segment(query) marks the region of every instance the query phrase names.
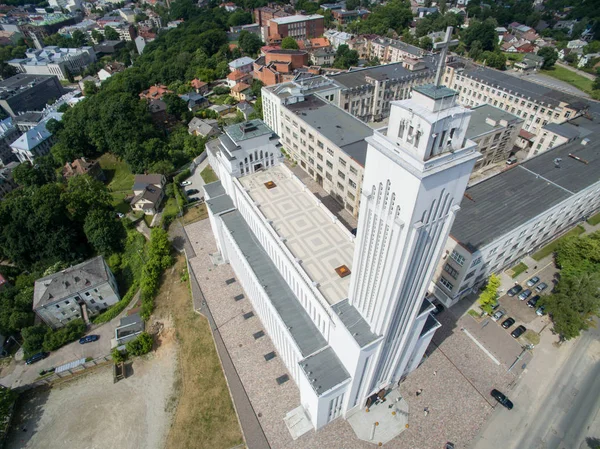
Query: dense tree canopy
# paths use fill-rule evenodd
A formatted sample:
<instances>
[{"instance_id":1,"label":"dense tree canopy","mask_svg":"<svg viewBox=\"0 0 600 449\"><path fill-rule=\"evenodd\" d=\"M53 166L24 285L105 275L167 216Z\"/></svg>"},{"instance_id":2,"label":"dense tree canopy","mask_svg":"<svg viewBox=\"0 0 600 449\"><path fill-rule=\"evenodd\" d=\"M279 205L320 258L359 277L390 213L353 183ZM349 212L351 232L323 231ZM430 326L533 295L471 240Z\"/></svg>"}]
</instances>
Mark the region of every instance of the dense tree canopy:
<instances>
[{"instance_id":1,"label":"dense tree canopy","mask_svg":"<svg viewBox=\"0 0 600 449\"><path fill-rule=\"evenodd\" d=\"M538 51L537 55L544 58L543 68L548 69L554 66L554 65L558 59L558 53L554 48L550 47L543 47Z\"/></svg>"},{"instance_id":2,"label":"dense tree canopy","mask_svg":"<svg viewBox=\"0 0 600 449\"><path fill-rule=\"evenodd\" d=\"M334 61L333 66L337 68L346 69L350 68L351 66L355 66L358 62L359 56L357 51L349 49L348 45L343 44L338 47L335 57Z\"/></svg>"},{"instance_id":3,"label":"dense tree canopy","mask_svg":"<svg viewBox=\"0 0 600 449\"><path fill-rule=\"evenodd\" d=\"M284 49L299 49L299 46L295 39L290 36L284 37L281 43L281 48Z\"/></svg>"},{"instance_id":4,"label":"dense tree canopy","mask_svg":"<svg viewBox=\"0 0 600 449\"><path fill-rule=\"evenodd\" d=\"M378 34L384 36L391 30L402 33L413 19L413 15L409 2L402 0L392 0L383 5L379 5L374 7L371 14L364 20L353 22L347 26L350 32L365 34Z\"/></svg>"},{"instance_id":5,"label":"dense tree canopy","mask_svg":"<svg viewBox=\"0 0 600 449\"><path fill-rule=\"evenodd\" d=\"M465 45L470 49L474 42L479 42L483 51L493 51L497 45L497 34L495 30L497 23L492 19L488 19L482 22L475 20L471 21L468 28L462 33L462 39Z\"/></svg>"}]
</instances>

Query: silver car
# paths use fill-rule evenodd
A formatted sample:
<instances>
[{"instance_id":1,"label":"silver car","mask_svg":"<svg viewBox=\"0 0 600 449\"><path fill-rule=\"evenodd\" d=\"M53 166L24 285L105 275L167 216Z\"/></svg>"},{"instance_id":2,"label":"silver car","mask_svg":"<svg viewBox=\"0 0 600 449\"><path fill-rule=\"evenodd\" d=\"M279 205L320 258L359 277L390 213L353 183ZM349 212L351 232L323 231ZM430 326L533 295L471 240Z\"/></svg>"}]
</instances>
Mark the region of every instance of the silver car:
<instances>
[{"instance_id":1,"label":"silver car","mask_svg":"<svg viewBox=\"0 0 600 449\"><path fill-rule=\"evenodd\" d=\"M492 319L493 321L497 321L501 319L502 317L506 315L506 312L503 310L498 310L492 315Z\"/></svg>"},{"instance_id":2,"label":"silver car","mask_svg":"<svg viewBox=\"0 0 600 449\"><path fill-rule=\"evenodd\" d=\"M542 282L535 288L535 291L538 293L540 293L548 287L548 285L546 283Z\"/></svg>"},{"instance_id":3,"label":"silver car","mask_svg":"<svg viewBox=\"0 0 600 449\"><path fill-rule=\"evenodd\" d=\"M532 293L533 292L529 289L525 289L519 294L518 299L520 300L524 300L528 298Z\"/></svg>"}]
</instances>

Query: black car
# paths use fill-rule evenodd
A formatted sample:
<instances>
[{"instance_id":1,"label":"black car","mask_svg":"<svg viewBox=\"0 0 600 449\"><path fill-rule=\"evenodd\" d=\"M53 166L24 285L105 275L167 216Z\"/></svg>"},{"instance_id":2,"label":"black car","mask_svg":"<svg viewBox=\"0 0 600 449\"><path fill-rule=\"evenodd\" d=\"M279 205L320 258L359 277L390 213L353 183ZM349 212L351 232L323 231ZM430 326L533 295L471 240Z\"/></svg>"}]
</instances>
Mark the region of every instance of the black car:
<instances>
[{"instance_id":1,"label":"black car","mask_svg":"<svg viewBox=\"0 0 600 449\"><path fill-rule=\"evenodd\" d=\"M26 360L26 364L29 365L33 364L46 358L50 354L47 352L41 352L32 356Z\"/></svg>"},{"instance_id":2,"label":"black car","mask_svg":"<svg viewBox=\"0 0 600 449\"><path fill-rule=\"evenodd\" d=\"M504 329L507 329L512 326L515 322L515 320L511 317L510 317L505 320L501 324Z\"/></svg>"},{"instance_id":3,"label":"black car","mask_svg":"<svg viewBox=\"0 0 600 449\"><path fill-rule=\"evenodd\" d=\"M86 336L81 338L79 341L80 344L84 344L97 341L100 337L99 335L88 335Z\"/></svg>"},{"instance_id":4,"label":"black car","mask_svg":"<svg viewBox=\"0 0 600 449\"><path fill-rule=\"evenodd\" d=\"M535 295L535 296L528 300L527 305L531 308L535 307L537 303L540 298L540 295Z\"/></svg>"},{"instance_id":5,"label":"black car","mask_svg":"<svg viewBox=\"0 0 600 449\"><path fill-rule=\"evenodd\" d=\"M511 332L511 336L515 338L519 338L524 332L525 334L526 328L522 325L519 326Z\"/></svg>"},{"instance_id":6,"label":"black car","mask_svg":"<svg viewBox=\"0 0 600 449\"><path fill-rule=\"evenodd\" d=\"M193 195L199 193L199 190L197 189L188 189L187 191L186 189L186 194L189 195Z\"/></svg>"},{"instance_id":7,"label":"black car","mask_svg":"<svg viewBox=\"0 0 600 449\"><path fill-rule=\"evenodd\" d=\"M498 401L498 402L509 410L513 409L513 404L504 394L499 391L495 389L494 389L492 390L491 391L491 396Z\"/></svg>"},{"instance_id":8,"label":"black car","mask_svg":"<svg viewBox=\"0 0 600 449\"><path fill-rule=\"evenodd\" d=\"M515 296L523 290L523 287L517 284L510 289L508 290L507 295L511 297Z\"/></svg>"}]
</instances>

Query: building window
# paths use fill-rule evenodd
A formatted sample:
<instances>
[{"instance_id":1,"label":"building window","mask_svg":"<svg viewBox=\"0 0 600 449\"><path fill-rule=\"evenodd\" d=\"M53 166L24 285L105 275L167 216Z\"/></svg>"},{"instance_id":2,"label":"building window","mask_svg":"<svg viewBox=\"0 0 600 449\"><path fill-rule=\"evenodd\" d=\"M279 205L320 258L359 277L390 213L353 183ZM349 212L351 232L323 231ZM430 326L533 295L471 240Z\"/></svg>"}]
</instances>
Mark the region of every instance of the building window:
<instances>
[{"instance_id":1,"label":"building window","mask_svg":"<svg viewBox=\"0 0 600 449\"><path fill-rule=\"evenodd\" d=\"M357 186L357 185L352 179L348 179L348 181L349 185L353 188L356 188Z\"/></svg>"},{"instance_id":2,"label":"building window","mask_svg":"<svg viewBox=\"0 0 600 449\"><path fill-rule=\"evenodd\" d=\"M345 175L342 171L338 170L338 176L343 180L345 179Z\"/></svg>"},{"instance_id":3,"label":"building window","mask_svg":"<svg viewBox=\"0 0 600 449\"><path fill-rule=\"evenodd\" d=\"M337 185L338 189L342 191L344 191L344 185L338 182Z\"/></svg>"},{"instance_id":4,"label":"building window","mask_svg":"<svg viewBox=\"0 0 600 449\"><path fill-rule=\"evenodd\" d=\"M317 164L316 166L317 170L321 172L323 171L323 167L321 165Z\"/></svg>"},{"instance_id":5,"label":"building window","mask_svg":"<svg viewBox=\"0 0 600 449\"><path fill-rule=\"evenodd\" d=\"M323 160L323 155L320 153L318 153L316 154L318 159L321 160Z\"/></svg>"},{"instance_id":6,"label":"building window","mask_svg":"<svg viewBox=\"0 0 600 449\"><path fill-rule=\"evenodd\" d=\"M334 155L334 153L332 149L328 148L327 147L327 152L329 156L333 157Z\"/></svg>"},{"instance_id":7,"label":"building window","mask_svg":"<svg viewBox=\"0 0 600 449\"><path fill-rule=\"evenodd\" d=\"M318 147L322 149L324 148L324 144L322 142L318 141L317 142Z\"/></svg>"},{"instance_id":8,"label":"building window","mask_svg":"<svg viewBox=\"0 0 600 449\"><path fill-rule=\"evenodd\" d=\"M465 258L454 250L453 251L451 255L451 258L457 263L462 267L465 261Z\"/></svg>"},{"instance_id":9,"label":"building window","mask_svg":"<svg viewBox=\"0 0 600 449\"><path fill-rule=\"evenodd\" d=\"M444 271L445 271L451 276L455 279L458 277L459 272L448 264L446 263L444 267Z\"/></svg>"},{"instance_id":10,"label":"building window","mask_svg":"<svg viewBox=\"0 0 600 449\"><path fill-rule=\"evenodd\" d=\"M326 179L329 179L327 180L332 181L332 175L330 173L326 172Z\"/></svg>"},{"instance_id":11,"label":"building window","mask_svg":"<svg viewBox=\"0 0 600 449\"><path fill-rule=\"evenodd\" d=\"M346 161L342 158L340 156L339 161L339 162L342 166L343 167L347 166L346 165Z\"/></svg>"},{"instance_id":12,"label":"building window","mask_svg":"<svg viewBox=\"0 0 600 449\"><path fill-rule=\"evenodd\" d=\"M326 164L328 168L332 169L333 167L333 165L331 161L326 161Z\"/></svg>"},{"instance_id":13,"label":"building window","mask_svg":"<svg viewBox=\"0 0 600 449\"><path fill-rule=\"evenodd\" d=\"M355 175L357 175L357 169L355 167L351 166L349 167L350 173L351 173Z\"/></svg>"},{"instance_id":14,"label":"building window","mask_svg":"<svg viewBox=\"0 0 600 449\"><path fill-rule=\"evenodd\" d=\"M350 199L355 200L355 195L350 192L348 192L347 195Z\"/></svg>"},{"instance_id":15,"label":"building window","mask_svg":"<svg viewBox=\"0 0 600 449\"><path fill-rule=\"evenodd\" d=\"M471 267L474 267L480 264L482 260L482 257L479 257L477 258L472 262Z\"/></svg>"},{"instance_id":16,"label":"building window","mask_svg":"<svg viewBox=\"0 0 600 449\"><path fill-rule=\"evenodd\" d=\"M471 271L466 275L464 279L465 281L469 279L475 274L476 270L473 270Z\"/></svg>"},{"instance_id":17,"label":"building window","mask_svg":"<svg viewBox=\"0 0 600 449\"><path fill-rule=\"evenodd\" d=\"M454 287L452 283L442 276L441 278L440 276L440 283L450 291L452 291L453 287Z\"/></svg>"}]
</instances>

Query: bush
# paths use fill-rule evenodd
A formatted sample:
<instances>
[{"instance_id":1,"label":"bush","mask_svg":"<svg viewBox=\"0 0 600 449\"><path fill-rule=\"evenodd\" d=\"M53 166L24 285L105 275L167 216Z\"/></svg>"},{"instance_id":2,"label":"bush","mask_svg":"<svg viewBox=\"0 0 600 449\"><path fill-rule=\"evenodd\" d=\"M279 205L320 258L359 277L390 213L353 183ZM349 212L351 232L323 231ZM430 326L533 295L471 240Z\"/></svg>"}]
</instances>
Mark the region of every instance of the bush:
<instances>
[{"instance_id":1,"label":"bush","mask_svg":"<svg viewBox=\"0 0 600 449\"><path fill-rule=\"evenodd\" d=\"M148 353L152 350L153 344L153 339L151 335L143 331L137 338L131 341L126 344L127 353L133 356L140 356Z\"/></svg>"},{"instance_id":2,"label":"bush","mask_svg":"<svg viewBox=\"0 0 600 449\"><path fill-rule=\"evenodd\" d=\"M493 312L493 306L497 303L498 295L498 289L500 286L500 279L494 274L492 274L489 279L487 285L485 289L480 296L479 300L481 308L487 313L490 314Z\"/></svg>"},{"instance_id":3,"label":"bush","mask_svg":"<svg viewBox=\"0 0 600 449\"><path fill-rule=\"evenodd\" d=\"M118 348L114 348L111 352L112 360L116 363L124 362L127 358L127 354L125 352L121 352Z\"/></svg>"},{"instance_id":4,"label":"bush","mask_svg":"<svg viewBox=\"0 0 600 449\"><path fill-rule=\"evenodd\" d=\"M171 245L166 231L160 228L153 228L151 232L151 236L149 244L148 257L142 271L141 284L142 309L140 314L146 321L150 316L154 307L154 296L158 289L161 275L164 270L173 263L173 259L171 255Z\"/></svg>"},{"instance_id":5,"label":"bush","mask_svg":"<svg viewBox=\"0 0 600 449\"><path fill-rule=\"evenodd\" d=\"M229 94L230 92L230 88L228 87L222 86L218 86L213 89L213 93L216 95L220 95Z\"/></svg>"},{"instance_id":6,"label":"bush","mask_svg":"<svg viewBox=\"0 0 600 449\"><path fill-rule=\"evenodd\" d=\"M46 335L51 331L47 326L43 324L39 324L31 327L23 328L21 332L21 335L23 339L23 346L24 356L27 358L37 353L42 351L44 342Z\"/></svg>"},{"instance_id":7,"label":"bush","mask_svg":"<svg viewBox=\"0 0 600 449\"><path fill-rule=\"evenodd\" d=\"M105 323L113 319L119 315L129 304L134 296L137 292L139 288L139 281L135 280L126 294L123 298L103 313L97 316L92 320L94 324L98 324Z\"/></svg>"},{"instance_id":8,"label":"bush","mask_svg":"<svg viewBox=\"0 0 600 449\"><path fill-rule=\"evenodd\" d=\"M83 320L79 319L70 322L63 328L53 331L47 333L44 340L43 349L48 352L56 350L65 345L80 338L85 334L86 326Z\"/></svg>"},{"instance_id":9,"label":"bush","mask_svg":"<svg viewBox=\"0 0 600 449\"><path fill-rule=\"evenodd\" d=\"M191 172L188 167L188 169L183 170L182 172L176 175L173 179L173 181L177 184L179 184L191 176Z\"/></svg>"}]
</instances>

